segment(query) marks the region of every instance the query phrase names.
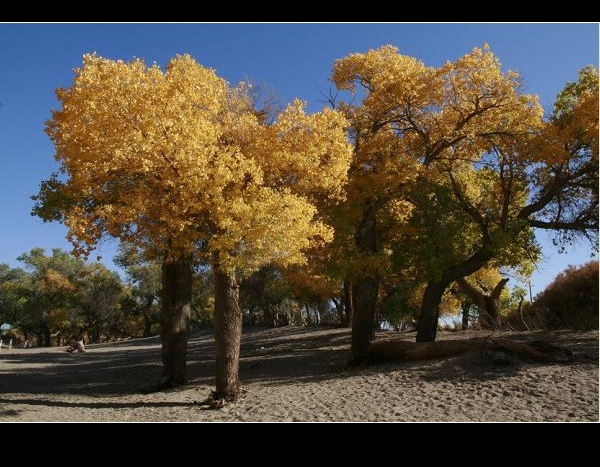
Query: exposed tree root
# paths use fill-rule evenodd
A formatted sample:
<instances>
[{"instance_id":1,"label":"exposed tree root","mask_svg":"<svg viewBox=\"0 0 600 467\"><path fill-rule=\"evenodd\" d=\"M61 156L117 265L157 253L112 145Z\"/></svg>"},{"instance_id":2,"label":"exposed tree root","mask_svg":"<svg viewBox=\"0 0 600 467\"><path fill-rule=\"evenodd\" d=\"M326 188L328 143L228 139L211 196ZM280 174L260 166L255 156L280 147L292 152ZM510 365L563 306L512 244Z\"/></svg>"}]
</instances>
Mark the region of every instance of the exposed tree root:
<instances>
[{"instance_id":1,"label":"exposed tree root","mask_svg":"<svg viewBox=\"0 0 600 467\"><path fill-rule=\"evenodd\" d=\"M513 357L518 357L535 361L552 362L565 362L573 359L573 353L567 349L561 348L542 341L534 341L525 343L512 341L505 339L476 338L465 340L453 340L419 343L404 341L396 339L389 339L372 342L369 349L369 359L373 361L404 360L422 360L448 357L475 351L482 351L484 356L498 364L509 363Z\"/></svg>"}]
</instances>

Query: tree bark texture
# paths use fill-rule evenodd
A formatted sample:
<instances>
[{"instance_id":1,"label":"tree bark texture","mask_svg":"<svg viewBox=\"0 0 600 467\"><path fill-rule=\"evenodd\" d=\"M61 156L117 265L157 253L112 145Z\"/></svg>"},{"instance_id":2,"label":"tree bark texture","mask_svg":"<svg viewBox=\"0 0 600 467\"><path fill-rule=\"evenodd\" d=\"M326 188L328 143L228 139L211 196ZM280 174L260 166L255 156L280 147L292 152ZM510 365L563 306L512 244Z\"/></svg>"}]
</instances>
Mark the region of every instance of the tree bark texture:
<instances>
[{"instance_id":1,"label":"tree bark texture","mask_svg":"<svg viewBox=\"0 0 600 467\"><path fill-rule=\"evenodd\" d=\"M161 388L184 384L187 379L186 371L187 355L187 344L189 335L192 291L192 268L190 260L186 258L180 258L174 261L165 261L162 266L161 332L163 367L163 377L159 384Z\"/></svg>"},{"instance_id":2,"label":"tree bark texture","mask_svg":"<svg viewBox=\"0 0 600 467\"><path fill-rule=\"evenodd\" d=\"M446 287L450 284L444 282L428 283L423 296L421 310L421 315L418 324L416 342L431 342L435 340L437 333L437 327L439 315L439 306Z\"/></svg>"},{"instance_id":3,"label":"tree bark texture","mask_svg":"<svg viewBox=\"0 0 600 467\"><path fill-rule=\"evenodd\" d=\"M343 294L344 306L345 318L344 327L352 327L353 311L353 301L352 292L353 286L350 280L346 279L343 283Z\"/></svg>"},{"instance_id":4,"label":"tree bark texture","mask_svg":"<svg viewBox=\"0 0 600 467\"><path fill-rule=\"evenodd\" d=\"M373 326L377 305L380 279L376 271L367 270L364 276L357 279L353 284L352 295L353 308L351 350L352 355L350 365L356 365L361 363L367 358L369 343L373 333ZM367 257L377 254L378 249L376 215L376 209L372 206L368 206L363 214L362 220L356 231L355 240L358 250Z\"/></svg>"},{"instance_id":5,"label":"tree bark texture","mask_svg":"<svg viewBox=\"0 0 600 467\"><path fill-rule=\"evenodd\" d=\"M352 334L351 347L352 355L351 364L360 364L367 358L369 345L373 331L373 323L378 294L379 284L379 279L372 277L357 279L353 288L354 295L353 297L354 309L352 325Z\"/></svg>"},{"instance_id":6,"label":"tree bark texture","mask_svg":"<svg viewBox=\"0 0 600 467\"><path fill-rule=\"evenodd\" d=\"M242 327L242 315L239 305L239 286L235 278L221 271L215 266L215 310L214 314L216 357L216 390L215 399L235 400L239 393L239 362Z\"/></svg>"}]
</instances>

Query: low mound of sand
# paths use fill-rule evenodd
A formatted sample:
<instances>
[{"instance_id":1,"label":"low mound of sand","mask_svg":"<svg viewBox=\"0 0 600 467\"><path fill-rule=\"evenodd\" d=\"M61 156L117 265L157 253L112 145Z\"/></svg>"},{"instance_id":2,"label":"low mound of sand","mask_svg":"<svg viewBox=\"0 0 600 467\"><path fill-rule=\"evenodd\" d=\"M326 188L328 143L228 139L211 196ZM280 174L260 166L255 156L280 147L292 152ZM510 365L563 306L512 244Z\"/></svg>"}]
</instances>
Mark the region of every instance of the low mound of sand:
<instances>
[{"instance_id":1,"label":"low mound of sand","mask_svg":"<svg viewBox=\"0 0 600 467\"><path fill-rule=\"evenodd\" d=\"M500 333L504 337L521 340L544 340L571 350L576 356L570 363L544 364L517 360L508 365L495 366L480 354L469 354L440 360L389 363L349 369L346 365L349 355L349 330L289 327L276 329L251 329L244 332L240 373L244 391L239 401L220 410L210 410L201 405L214 387L214 343L210 329L196 332L190 341L188 358L190 385L167 392L144 394L143 390L158 381L161 370L160 341L156 338L132 340L113 344L89 345L87 354L69 354L60 349L0 349L0 421L598 421L598 332L561 331L538 333ZM485 334L469 332L441 333L440 339L467 338Z\"/></svg>"}]
</instances>

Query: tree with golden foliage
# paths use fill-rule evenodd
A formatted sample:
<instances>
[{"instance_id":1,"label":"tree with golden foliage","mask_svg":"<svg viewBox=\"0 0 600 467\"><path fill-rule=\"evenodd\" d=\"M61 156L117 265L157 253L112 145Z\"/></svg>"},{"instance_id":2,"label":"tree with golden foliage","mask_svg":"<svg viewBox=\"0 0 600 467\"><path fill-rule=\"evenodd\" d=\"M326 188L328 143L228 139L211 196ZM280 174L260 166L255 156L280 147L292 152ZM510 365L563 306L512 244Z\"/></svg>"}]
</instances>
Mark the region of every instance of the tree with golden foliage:
<instances>
[{"instance_id":1,"label":"tree with golden foliage","mask_svg":"<svg viewBox=\"0 0 600 467\"><path fill-rule=\"evenodd\" d=\"M61 220L67 227L76 252L86 253L106 234L143 248L148 256L162 258L162 309L161 330L164 371L161 387L184 383L192 281L192 265L199 260L213 265L215 281L215 321L217 372L216 398L235 399L239 390L238 371L242 316L238 304L238 279L266 264L292 265L305 262L304 250L331 240L333 230L320 220L315 205L316 199L341 197L351 154L345 135L346 119L331 108L308 116L301 101L293 101L270 126L253 107L248 84L232 88L212 70L201 66L188 55L174 57L163 72L157 65L148 66L138 59L126 63L87 54L71 88L57 91L62 106L47 124L47 130L56 148L56 159L61 165L61 173L42 184L34 212L47 220Z\"/></svg>"},{"instance_id":2,"label":"tree with golden foliage","mask_svg":"<svg viewBox=\"0 0 600 467\"><path fill-rule=\"evenodd\" d=\"M354 212L355 244L366 265L365 271L355 284L353 341L353 359L358 363L366 357L383 265L391 253L382 240L387 230L381 219L394 211L400 225L396 225L397 235L402 233L402 224L408 229L412 206L406 196L407 189L417 183L429 184L447 176L449 170L468 173L468 168L486 165L485 158L500 141L511 142L528 134L540 126L542 112L536 97L519 92L519 81L517 73L502 71L498 60L487 48L477 49L438 68L428 66L415 58L399 54L395 47L386 46L366 53L353 54L335 62L333 80L339 89L348 90L362 98L360 104L343 106L352 124L352 134L355 146L355 155L350 174L348 202ZM436 324L440 300L447 285L459 277L475 272L489 259L482 251L473 250L454 271L441 271L439 285L426 289L421 310L422 319L433 312ZM433 339L435 335L424 336L420 325L419 340ZM474 176L470 188L481 181ZM406 230L405 234L414 235L412 231Z\"/></svg>"},{"instance_id":3,"label":"tree with golden foliage","mask_svg":"<svg viewBox=\"0 0 600 467\"><path fill-rule=\"evenodd\" d=\"M531 136L517 139L511 145L502 140L494 144L493 153L485 158L486 166L472 168L480 180L484 177L489 182L479 185L493 197L486 202L481 202L482 196L467 183L459 181L454 167L447 171L455 198L477 228L479 235L475 244L482 257L498 266L509 265L528 269L537 258L535 243L532 234L534 228L553 230L557 235L555 243L561 248L576 235L582 235L591 240L592 247L597 249L598 217L598 71L590 66L580 71L578 81L567 84L557 98L553 113L540 129ZM482 324L492 325L497 321L499 311L497 307L503 284L501 280L490 294L482 294L464 279L458 279L461 288L479 303L480 312L484 309ZM428 323L422 330L426 336L433 324Z\"/></svg>"},{"instance_id":4,"label":"tree with golden foliage","mask_svg":"<svg viewBox=\"0 0 600 467\"><path fill-rule=\"evenodd\" d=\"M348 189L347 218L353 227L357 258L365 266L354 287L354 322L352 348L354 362L361 362L366 357L381 280L392 256L398 256L398 248L404 248L405 267L426 279L417 334L417 341L435 340L441 298L455 280L471 275L494 260L495 265L517 266L523 261L534 261L537 250L532 228L543 228L594 235L597 230L597 127L597 70L587 68L577 84L570 85L560 97L553 119L544 123L537 97L520 92L520 76L512 71L504 72L499 61L486 45L438 68L429 67L415 58L401 55L391 45L336 61L332 78L340 90L348 90L361 99L359 103L341 105L351 122L355 152Z\"/></svg>"}]
</instances>

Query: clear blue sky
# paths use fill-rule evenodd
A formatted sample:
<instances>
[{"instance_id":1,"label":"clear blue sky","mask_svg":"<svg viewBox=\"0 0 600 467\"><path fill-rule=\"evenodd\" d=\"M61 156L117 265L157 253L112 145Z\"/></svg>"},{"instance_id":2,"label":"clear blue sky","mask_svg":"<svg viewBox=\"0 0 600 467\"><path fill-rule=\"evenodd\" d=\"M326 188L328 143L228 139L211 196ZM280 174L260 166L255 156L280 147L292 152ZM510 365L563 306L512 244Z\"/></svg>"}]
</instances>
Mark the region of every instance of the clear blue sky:
<instances>
[{"instance_id":1,"label":"clear blue sky","mask_svg":"<svg viewBox=\"0 0 600 467\"><path fill-rule=\"evenodd\" d=\"M53 148L43 130L51 110L57 106L53 89L70 86L73 77L71 69L80 65L82 54L94 51L103 56L128 60L134 56L163 65L175 54L189 53L204 65L215 68L219 74L234 84L247 76L259 83L270 83L284 104L296 96L306 100L313 111L321 106L322 92L329 88L328 77L335 59L386 44L394 44L402 53L416 56L430 65L439 65L488 42L505 67L522 73L526 91L540 95L542 104L548 109L565 82L576 78L577 70L590 63L598 65L598 24L479 24L277 24L133 24L44 24L40 25L0 24L0 158L0 262L17 266L16 257L36 246L70 248L65 239L65 228L56 224L45 224L29 215L32 206L31 195L37 193L39 183L58 167L53 159ZM545 259L533 279L533 294L542 290L554 276L569 264L580 264L590 260L590 247L582 242L559 256L546 233L538 236L544 248ZM109 241L100 246L98 253L109 267L117 244Z\"/></svg>"}]
</instances>

